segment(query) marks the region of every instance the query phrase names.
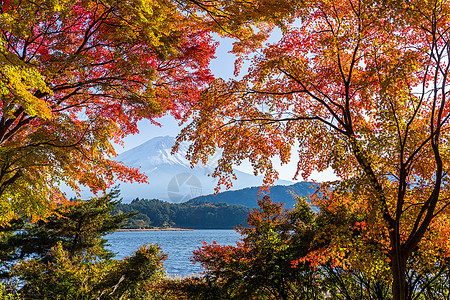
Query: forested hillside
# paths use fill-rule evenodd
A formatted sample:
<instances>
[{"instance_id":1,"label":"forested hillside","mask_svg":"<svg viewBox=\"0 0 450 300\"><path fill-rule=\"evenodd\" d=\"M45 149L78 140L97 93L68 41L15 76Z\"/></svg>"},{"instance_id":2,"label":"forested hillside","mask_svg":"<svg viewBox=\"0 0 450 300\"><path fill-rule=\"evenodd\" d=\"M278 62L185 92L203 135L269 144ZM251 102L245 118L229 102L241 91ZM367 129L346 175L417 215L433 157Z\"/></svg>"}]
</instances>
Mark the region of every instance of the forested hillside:
<instances>
[{"instance_id":1,"label":"forested hillside","mask_svg":"<svg viewBox=\"0 0 450 300\"><path fill-rule=\"evenodd\" d=\"M232 205L224 203L197 203L199 202L175 204L155 199L150 200L146 199L136 199L129 204L121 204L117 205L113 213L114 214L134 212L139 212L135 216L131 217L123 228L128 229L133 229L164 228L171 227L197 229L231 229L235 226L245 223L246 218L251 208L240 205Z\"/></svg>"}]
</instances>

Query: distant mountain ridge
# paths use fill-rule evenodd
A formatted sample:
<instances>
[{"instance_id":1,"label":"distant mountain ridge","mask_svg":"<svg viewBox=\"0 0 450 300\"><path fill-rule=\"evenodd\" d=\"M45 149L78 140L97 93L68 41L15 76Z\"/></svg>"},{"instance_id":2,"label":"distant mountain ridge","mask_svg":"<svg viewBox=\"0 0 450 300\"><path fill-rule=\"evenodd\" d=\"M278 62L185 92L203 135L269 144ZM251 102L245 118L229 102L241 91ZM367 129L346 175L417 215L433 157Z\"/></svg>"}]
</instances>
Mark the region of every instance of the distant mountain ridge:
<instances>
[{"instance_id":1,"label":"distant mountain ridge","mask_svg":"<svg viewBox=\"0 0 450 300\"><path fill-rule=\"evenodd\" d=\"M268 193L266 192L260 193L259 197L257 193L261 191L259 187L252 187L250 188L246 188L234 191L226 191L219 193L216 195L210 194L212 195L201 196L191 199L186 203L226 203L232 205L243 205L252 208L258 207L257 203L257 199ZM295 196L305 197L314 193L315 192L314 183L310 182L299 182L292 185L285 186L281 185L276 185L270 188L270 192L269 194L273 202L281 202L285 203L284 207L288 209L293 207L296 202L295 200Z\"/></svg>"}]
</instances>

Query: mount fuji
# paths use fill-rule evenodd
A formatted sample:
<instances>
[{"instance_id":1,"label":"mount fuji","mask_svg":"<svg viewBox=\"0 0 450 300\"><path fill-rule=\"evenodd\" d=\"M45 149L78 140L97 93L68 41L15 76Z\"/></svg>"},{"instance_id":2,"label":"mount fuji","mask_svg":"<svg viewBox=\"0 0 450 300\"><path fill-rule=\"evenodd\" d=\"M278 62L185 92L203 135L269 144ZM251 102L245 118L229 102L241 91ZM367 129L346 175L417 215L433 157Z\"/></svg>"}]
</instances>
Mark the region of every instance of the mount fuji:
<instances>
[{"instance_id":1,"label":"mount fuji","mask_svg":"<svg viewBox=\"0 0 450 300\"><path fill-rule=\"evenodd\" d=\"M142 144L118 155L115 160L120 161L129 166L139 168L141 172L148 176L148 184L132 183L120 183L121 196L126 203L135 198L159 199L175 203L184 202L196 197L214 193L214 189L217 184L217 179L209 176L214 170L216 158L213 157L206 166L201 165L191 168L190 163L185 157L188 147L185 145L181 145L179 150L176 154L171 154L171 150L175 142L175 138L167 136L153 138ZM238 180L233 181L233 185L232 190L236 190L249 187L262 186L262 176L257 176L237 170L234 170ZM279 180L274 184L281 185L289 185L294 183L292 182L283 180Z\"/></svg>"}]
</instances>

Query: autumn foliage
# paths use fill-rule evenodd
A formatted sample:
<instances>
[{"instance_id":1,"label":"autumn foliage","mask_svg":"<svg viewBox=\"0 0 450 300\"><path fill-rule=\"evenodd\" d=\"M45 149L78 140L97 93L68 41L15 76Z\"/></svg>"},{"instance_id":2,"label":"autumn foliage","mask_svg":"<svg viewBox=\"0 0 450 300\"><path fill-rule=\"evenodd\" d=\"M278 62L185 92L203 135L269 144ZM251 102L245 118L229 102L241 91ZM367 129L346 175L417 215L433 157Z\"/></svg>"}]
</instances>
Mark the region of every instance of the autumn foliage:
<instances>
[{"instance_id":1,"label":"autumn foliage","mask_svg":"<svg viewBox=\"0 0 450 300\"><path fill-rule=\"evenodd\" d=\"M157 116L169 112L177 116L195 102L201 89L212 80L208 65L214 53L215 46L208 32L188 17L181 4L164 1L92 1L88 0L72 1L33 1L14 0L2 2L0 21L0 99L2 108L0 114L0 224L7 222L18 212L31 217L45 216L55 203L64 199L59 189L62 183L76 190L83 184L95 192L103 190L117 180L145 182L146 178L136 170L107 158L116 155L111 142L120 143L123 137L137 132L137 121L145 118L154 121Z\"/></svg>"},{"instance_id":2,"label":"autumn foliage","mask_svg":"<svg viewBox=\"0 0 450 300\"><path fill-rule=\"evenodd\" d=\"M450 255L449 232L449 135L450 111L448 95L450 48L450 3L446 1L376 1L372 0L268 1L146 1L47 0L39 2L12 0L2 2L0 22L0 98L2 106L0 120L0 226L20 214L34 220L48 214L64 197L59 188L61 182L76 190L84 184L94 191L104 190L116 180L147 180L137 171L107 158L115 154L110 140L118 142L126 135L137 131L136 122L144 118L152 119L168 111L188 123L178 141L191 141L189 157L193 163L204 162L218 150L222 155L214 174L220 178L220 184L231 185L234 165L249 159L256 173L264 173L266 185L279 177L271 158L277 157L286 164L296 150L297 174L306 179L314 171L332 168L341 181L324 185L313 201L322 212L322 233L316 233L311 250L293 260L297 264L328 265L345 273L350 269L353 280L361 274L376 286L379 278L386 278L394 299L409 299L416 295L416 286L431 274L442 274ZM284 246L269 229L283 224L270 223L263 240L252 240L253 232L245 232L248 236L239 249L223 249L228 257L238 256L239 261L221 261L236 270L258 270L258 255L284 256ZM216 47L209 34L210 29L236 40L232 51L237 55L236 74L241 70L243 60L247 58L251 64L239 80L214 80L207 67ZM266 42L274 28L280 29L281 39L273 43ZM204 249L212 252L222 249L212 247ZM285 293L275 288L280 298ZM281 235L292 233L278 229ZM276 260L275 266L285 266Z\"/></svg>"},{"instance_id":3,"label":"autumn foliage","mask_svg":"<svg viewBox=\"0 0 450 300\"><path fill-rule=\"evenodd\" d=\"M225 183L234 177L232 166L248 159L257 173L264 173L267 183L271 183L278 175L272 163L272 157L279 157L283 163L290 161L293 150L297 152L297 174L307 179L312 171L322 171L330 167L341 178L340 189L330 189L321 200L332 206L342 202L358 211L359 217L347 226L358 227L380 245L373 259L383 261L379 268L388 268L392 276L393 299L407 299L413 292L407 285L407 266L419 247L423 259L437 260L448 259L449 247L448 241L449 167L448 129L450 120L448 99L450 4L446 1L391 1L347 0L343 1L302 1L291 15L285 13L281 39L274 43L268 43L250 54L251 65L241 80L215 80L196 104L197 114L192 115L193 120L184 130L178 140L191 140L190 157L193 162L205 161L209 155L219 149L223 153L215 174ZM271 9L275 19L264 19L267 24L275 24L280 16L275 7ZM255 8L248 17L260 20L261 12ZM356 258L365 251L350 247ZM338 261L347 256L339 251ZM336 241L336 249L340 249L340 242ZM346 248L347 240L341 240Z\"/></svg>"},{"instance_id":4,"label":"autumn foliage","mask_svg":"<svg viewBox=\"0 0 450 300\"><path fill-rule=\"evenodd\" d=\"M257 201L260 208L251 211L247 220L248 226L240 226L235 229L242 235L242 240L235 246L218 245L215 241L211 244L203 243L203 246L194 252L193 261L202 265L205 270L205 276L207 280L219 286L224 299L319 299L321 294L317 279L317 272L306 263L293 266L293 262L307 253L311 242L314 237L314 222L315 216L304 199L298 199L298 204L295 209L288 211L279 203L273 203L270 197L266 196Z\"/></svg>"}]
</instances>

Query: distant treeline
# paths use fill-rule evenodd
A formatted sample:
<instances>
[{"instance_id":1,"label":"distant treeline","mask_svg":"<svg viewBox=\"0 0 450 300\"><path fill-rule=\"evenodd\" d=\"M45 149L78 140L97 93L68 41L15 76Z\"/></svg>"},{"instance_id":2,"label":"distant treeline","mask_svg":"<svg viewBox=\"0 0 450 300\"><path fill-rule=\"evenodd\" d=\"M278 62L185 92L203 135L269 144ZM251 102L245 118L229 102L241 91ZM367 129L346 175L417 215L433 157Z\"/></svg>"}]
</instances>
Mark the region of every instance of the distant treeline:
<instances>
[{"instance_id":1,"label":"distant treeline","mask_svg":"<svg viewBox=\"0 0 450 300\"><path fill-rule=\"evenodd\" d=\"M175 204L153 199L152 200L135 198L130 204L117 204L112 214L136 212L137 214L130 218L123 228L128 229L145 229L158 227L161 228L173 227L195 229L231 229L239 224L246 225L246 219L249 212L250 208L241 205L237 205L222 203L209 203L195 202Z\"/></svg>"}]
</instances>

